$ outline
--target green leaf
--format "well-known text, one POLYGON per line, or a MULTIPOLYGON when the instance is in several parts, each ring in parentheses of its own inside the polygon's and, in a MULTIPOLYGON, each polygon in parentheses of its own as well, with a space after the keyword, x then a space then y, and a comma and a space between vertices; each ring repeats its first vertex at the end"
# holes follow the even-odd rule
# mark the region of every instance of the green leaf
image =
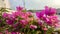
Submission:
POLYGON ((46 33, 47 34, 52 34, 54 32, 54 28, 49 28, 46 33))
POLYGON ((28 11, 25 9, 26 10, 21 10, 24 12, 28 11))

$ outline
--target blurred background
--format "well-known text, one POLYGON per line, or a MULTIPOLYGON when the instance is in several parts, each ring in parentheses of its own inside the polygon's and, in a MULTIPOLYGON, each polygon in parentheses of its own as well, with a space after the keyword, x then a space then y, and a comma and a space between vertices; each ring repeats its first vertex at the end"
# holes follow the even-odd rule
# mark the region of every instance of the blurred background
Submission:
POLYGON ((0 7, 11 8, 9 9, 16 10, 16 6, 20 6, 23 7, 32 12, 41 11, 43 9, 44 9, 45 6, 47 6, 51 7, 56 8, 57 12, 57 14, 59 14, 60 16, 60 0, 0 0, 0 7))
POLYGON ((10 4, 12 9, 13 9, 17 6, 21 6, 26 8, 28 10, 40 10, 44 9, 44 6, 48 6, 56 8, 60 8, 60 0, 10 0, 10 4))

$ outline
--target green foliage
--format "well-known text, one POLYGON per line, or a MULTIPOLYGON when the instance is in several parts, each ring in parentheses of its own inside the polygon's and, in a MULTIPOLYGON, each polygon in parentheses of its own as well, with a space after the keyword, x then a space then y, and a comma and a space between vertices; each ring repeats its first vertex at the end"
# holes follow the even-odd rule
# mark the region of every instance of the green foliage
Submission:
POLYGON ((52 34, 54 32, 54 28, 49 28, 46 33, 47 34, 52 34))
POLYGON ((7 12, 9 11, 5 9, 7 8, 1 8, 0 11, 3 12, 7 12))

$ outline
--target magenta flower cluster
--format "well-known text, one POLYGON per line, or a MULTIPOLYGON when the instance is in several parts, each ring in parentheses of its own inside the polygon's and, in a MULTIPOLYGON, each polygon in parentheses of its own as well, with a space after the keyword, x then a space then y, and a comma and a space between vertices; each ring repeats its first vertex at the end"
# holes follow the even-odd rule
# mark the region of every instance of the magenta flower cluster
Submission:
POLYGON ((45 9, 39 12, 36 12, 36 16, 45 23, 46 23, 51 26, 56 26, 55 23, 56 25, 59 21, 58 18, 56 14, 56 9, 51 7, 45 6, 45 9))
POLYGON ((2 17, 2 19, 0 21, 1 24, 4 24, 2 26, 4 27, 0 27, 2 28, 0 29, 5 28, 5 31, 8 33, 8 31, 11 31, 10 33, 14 34, 17 33, 22 32, 23 34, 28 31, 29 33, 31 29, 33 31, 35 32, 36 31, 40 31, 43 32, 40 30, 46 31, 47 31, 49 27, 48 26, 55 28, 57 26, 56 23, 57 25, 59 21, 57 16, 56 13, 56 9, 51 7, 45 6, 45 9, 41 11, 37 12, 36 13, 37 18, 34 17, 32 12, 30 12, 23 8, 19 6, 15 8, 17 8, 18 9, 14 12, 9 13, 3 12, 2 17), (27 11, 27 12, 26 13, 26 11, 27 11), (15 32, 16 31, 18 32, 15 32), (38 29, 39 29, 39 30, 38 30, 38 29), (7 30, 7 31, 6 31, 6 30, 7 30))

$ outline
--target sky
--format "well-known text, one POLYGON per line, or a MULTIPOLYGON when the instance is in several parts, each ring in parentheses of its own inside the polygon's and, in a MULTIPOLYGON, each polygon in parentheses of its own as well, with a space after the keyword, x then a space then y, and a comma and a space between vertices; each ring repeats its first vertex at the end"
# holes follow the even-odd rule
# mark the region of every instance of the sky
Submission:
MULTIPOLYGON (((24 0, 25 2, 25 8, 29 10, 33 10, 31 9, 36 10, 40 10, 44 9, 45 6, 48 6, 56 8, 60 8, 60 0, 24 0)), ((17 5, 18 6, 24 7, 23 4, 23 0, 10 0, 10 4, 12 9, 15 9, 17 5)))

